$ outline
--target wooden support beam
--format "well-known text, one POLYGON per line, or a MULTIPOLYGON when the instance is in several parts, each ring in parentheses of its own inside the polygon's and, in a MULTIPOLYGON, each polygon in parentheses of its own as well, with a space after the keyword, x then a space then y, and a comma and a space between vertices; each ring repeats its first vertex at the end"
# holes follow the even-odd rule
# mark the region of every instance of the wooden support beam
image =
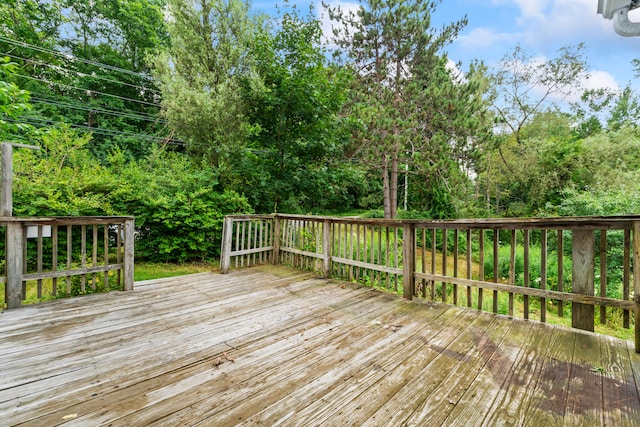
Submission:
POLYGON ((405 223, 403 226, 403 297, 408 300, 413 300, 415 282, 414 278, 415 268, 415 232, 413 224, 405 223))
POLYGON ((124 249, 123 272, 123 289, 126 291, 133 290, 134 286, 134 256, 135 234, 135 226, 133 218, 125 221, 124 228, 124 249))
POLYGON ((23 257, 25 244, 22 224, 17 222, 8 222, 6 232, 6 248, 5 252, 6 256, 6 273, 5 300, 8 309, 19 308, 21 305, 23 297, 22 292, 22 283, 24 259, 23 257))
POLYGON ((332 224, 330 219, 324 219, 322 227, 322 240, 323 262, 323 266, 322 268, 324 278, 329 278, 331 274, 332 243, 332 231, 332 224))
MULTIPOLYGON (((594 230, 572 230, 572 292, 592 296, 594 295, 594 250, 595 234, 594 230)), ((594 330, 595 310, 594 306, 577 303, 572 303, 572 327, 593 332, 594 330)))
POLYGON ((633 276, 634 280, 635 320, 634 330, 635 334, 635 349, 636 353, 640 353, 640 222, 636 220, 633 224, 633 264, 634 272, 633 276))
POLYGON ((280 216, 276 214, 273 219, 274 223, 273 245, 272 262, 275 265, 279 264, 279 259, 281 232, 281 220, 280 216))
POLYGON ((225 217, 223 224, 223 231, 221 253, 221 273, 226 275, 229 271, 230 267, 230 254, 232 249, 233 231, 233 218, 229 217, 225 217))

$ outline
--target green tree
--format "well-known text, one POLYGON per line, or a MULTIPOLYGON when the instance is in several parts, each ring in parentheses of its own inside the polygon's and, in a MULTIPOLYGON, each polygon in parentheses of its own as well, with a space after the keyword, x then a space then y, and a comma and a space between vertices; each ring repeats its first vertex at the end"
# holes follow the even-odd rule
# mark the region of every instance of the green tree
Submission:
POLYGON ((9 62, 9 58, 4 58, 0 57, 0 139, 5 139, 19 137, 26 131, 30 129, 30 127, 21 122, 19 118, 26 112, 32 108, 28 101, 30 97, 28 92, 19 88, 12 80, 16 69, 16 64, 9 62))
POLYGON ((343 149, 349 137, 345 124, 346 120, 338 115, 346 99, 346 91, 350 76, 346 69, 340 69, 328 63, 326 52, 320 47, 322 34, 319 22, 313 17, 301 18, 294 8, 286 8, 277 20, 277 27, 265 33, 256 41, 253 55, 257 72, 264 89, 256 90, 250 79, 244 82, 244 102, 247 119, 254 131, 250 136, 248 147, 235 158, 234 169, 236 189, 245 193, 258 211, 271 211, 275 208, 288 212, 307 211, 322 209, 347 209, 354 204, 351 190, 363 181, 354 182, 352 178, 360 175, 345 161, 343 149))
POLYGON ((339 53, 355 71, 356 76, 350 112, 360 125, 354 133, 358 146, 353 150, 382 173, 384 210, 385 218, 395 218, 398 202, 398 178, 401 164, 408 165, 417 152, 427 153, 430 137, 421 137, 424 129, 433 125, 429 120, 433 115, 425 103, 427 89, 443 81, 442 77, 453 79, 444 71, 444 61, 441 55, 443 48, 453 40, 466 23, 466 17, 438 30, 431 27, 431 16, 441 1, 412 2, 400 0, 382 1, 381 0, 361 1, 357 12, 345 12, 339 7, 329 9, 330 17, 337 22, 334 32, 334 40, 341 49, 339 53))
POLYGON ((261 18, 250 16, 248 4, 240 0, 169 0, 167 12, 169 17, 168 30, 171 37, 171 45, 153 59, 154 74, 160 82, 163 98, 163 112, 171 127, 187 140, 189 149, 193 152, 207 157, 213 166, 224 168, 230 154, 236 152, 245 145, 250 128, 244 107, 241 88, 246 82, 259 91, 262 84, 255 69, 253 44, 262 38, 265 29, 261 18))
POLYGON ((0 36, 0 54, 9 55, 20 67, 18 79, 20 86, 31 92, 35 111, 22 119, 39 127, 67 123, 75 128, 93 132, 89 149, 104 161, 110 151, 117 148, 134 156, 143 156, 149 149, 152 142, 161 140, 167 133, 158 117, 158 92, 147 71, 144 58, 158 46, 166 42, 161 0, 134 0, 84 1, 54 0, 42 2, 26 1, 13 2, 15 7, 0 5, 0 25, 12 28, 5 36, 0 36))

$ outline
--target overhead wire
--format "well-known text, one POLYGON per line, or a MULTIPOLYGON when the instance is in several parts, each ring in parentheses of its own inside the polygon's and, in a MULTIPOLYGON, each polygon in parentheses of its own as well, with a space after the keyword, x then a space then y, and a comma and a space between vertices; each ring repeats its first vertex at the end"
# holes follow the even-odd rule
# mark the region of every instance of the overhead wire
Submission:
POLYGON ((37 51, 54 55, 59 56, 69 61, 76 61, 123 73, 144 78, 148 80, 153 80, 153 78, 147 74, 136 72, 118 67, 113 66, 95 61, 89 60, 49 49, 33 45, 28 43, 5 37, 0 35, 0 41, 17 46, 23 47, 37 51))
POLYGON ((21 74, 15 74, 15 76, 32 80, 38 81, 49 84, 56 85, 60 87, 91 93, 123 100, 131 102, 157 107, 161 107, 161 105, 157 103, 153 103, 149 102, 120 96, 106 93, 86 88, 82 88, 41 78, 34 77, 21 74))
MULTIPOLYGON (((186 142, 172 137, 168 138, 144 134, 140 134, 67 123, 58 121, 40 119, 31 117, 20 116, 21 121, 32 125, 43 126, 54 124, 65 124, 76 129, 86 130, 92 133, 107 136, 122 136, 158 142, 165 142, 176 145, 185 146, 186 142)), ((4 42, 12 45, 26 48, 43 53, 51 54, 62 58, 67 61, 78 62, 142 78, 151 81, 152 77, 146 74, 137 72, 82 58, 5 37, 0 35, 0 42, 4 42)), ((111 110, 106 108, 94 109, 49 99, 45 95, 37 94, 43 98, 38 97, 32 98, 35 102, 57 106, 117 116, 123 118, 142 120, 167 124, 166 120, 158 119, 141 112, 132 112, 132 110, 111 110)), ((160 104, 130 98, 65 84, 45 79, 20 74, 16 74, 16 76, 68 89, 109 97, 126 101, 161 108, 160 104)), ((157 93, 155 89, 148 88, 102 77, 79 72, 62 67, 22 57, 8 53, 4 53, 5 56, 34 63, 43 66, 49 66, 62 72, 71 72, 81 77, 94 78, 116 84, 120 84, 142 90, 157 93)), ((20 122, 20 120, 6 119, 13 122, 20 122)))
POLYGON ((52 64, 48 64, 43 61, 27 58, 11 54, 3 51, 0 56, 6 56, 18 60, 29 62, 41 66, 43 66, 58 70, 62 72, 66 72, 75 74, 80 77, 87 77, 108 82, 114 84, 121 85, 144 91, 152 92, 158 94, 158 90, 125 82, 104 77, 92 74, 89 74, 52 64))
POLYGON ((66 102, 62 102, 45 98, 41 98, 40 96, 31 96, 30 100, 36 103, 79 110, 93 113, 110 115, 116 117, 164 124, 169 123, 165 120, 160 118, 142 114, 124 112, 132 110, 113 110, 102 107, 98 108, 87 107, 66 102))
POLYGON ((34 117, 20 116, 17 119, 5 118, 5 120, 16 123, 25 123, 33 125, 49 126, 52 125, 66 125, 72 128, 86 130, 92 133, 108 136, 122 136, 159 142, 166 142, 175 145, 185 146, 186 142, 172 137, 165 137, 119 131, 110 129, 98 128, 82 125, 75 124, 52 120, 42 119, 34 117))

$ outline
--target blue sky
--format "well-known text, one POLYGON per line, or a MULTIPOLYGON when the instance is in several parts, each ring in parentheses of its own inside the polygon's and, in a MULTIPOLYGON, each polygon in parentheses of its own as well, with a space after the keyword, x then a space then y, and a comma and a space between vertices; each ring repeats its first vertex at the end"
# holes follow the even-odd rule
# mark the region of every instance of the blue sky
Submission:
MULTIPOLYGON (((636 79, 631 61, 640 57, 640 37, 625 38, 615 33, 612 22, 597 14, 598 0, 443 0, 432 19, 435 26, 439 27, 467 15, 469 22, 459 38, 447 50, 450 60, 462 62, 462 69, 466 69, 471 60, 480 59, 490 66, 498 61, 517 44, 524 46, 532 54, 541 59, 555 57, 559 48, 584 43, 586 56, 589 64, 590 77, 583 85, 588 88, 607 87, 615 89, 629 85, 640 91, 640 79, 636 79)), ((272 14, 275 2, 254 1, 252 8, 272 14)), ((305 11, 311 2, 315 4, 317 13, 322 10, 320 3, 313 0, 289 1, 305 11)), ((329 3, 355 7, 358 1, 338 0, 324 0, 329 3)), ((630 20, 640 22, 640 8, 630 13, 630 20)))

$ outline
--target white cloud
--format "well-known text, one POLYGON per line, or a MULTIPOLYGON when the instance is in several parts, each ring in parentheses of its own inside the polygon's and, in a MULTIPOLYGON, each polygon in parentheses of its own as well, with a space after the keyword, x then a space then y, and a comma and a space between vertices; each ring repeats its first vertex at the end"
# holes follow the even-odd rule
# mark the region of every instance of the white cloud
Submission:
MULTIPOLYGON (((322 1, 318 1, 316 4, 316 8, 320 20, 323 33, 323 43, 328 44, 330 48, 336 47, 331 42, 333 35, 333 29, 337 24, 336 22, 331 20, 327 11, 322 5, 322 1)), ((360 7, 359 3, 337 0, 324 1, 331 8, 340 8, 345 13, 355 13, 360 7)))
POLYGON ((518 38, 512 33, 499 33, 489 28, 474 28, 467 34, 462 35, 458 38, 458 42, 465 48, 471 49, 482 48, 490 48, 495 46, 498 44, 509 43, 518 38))

